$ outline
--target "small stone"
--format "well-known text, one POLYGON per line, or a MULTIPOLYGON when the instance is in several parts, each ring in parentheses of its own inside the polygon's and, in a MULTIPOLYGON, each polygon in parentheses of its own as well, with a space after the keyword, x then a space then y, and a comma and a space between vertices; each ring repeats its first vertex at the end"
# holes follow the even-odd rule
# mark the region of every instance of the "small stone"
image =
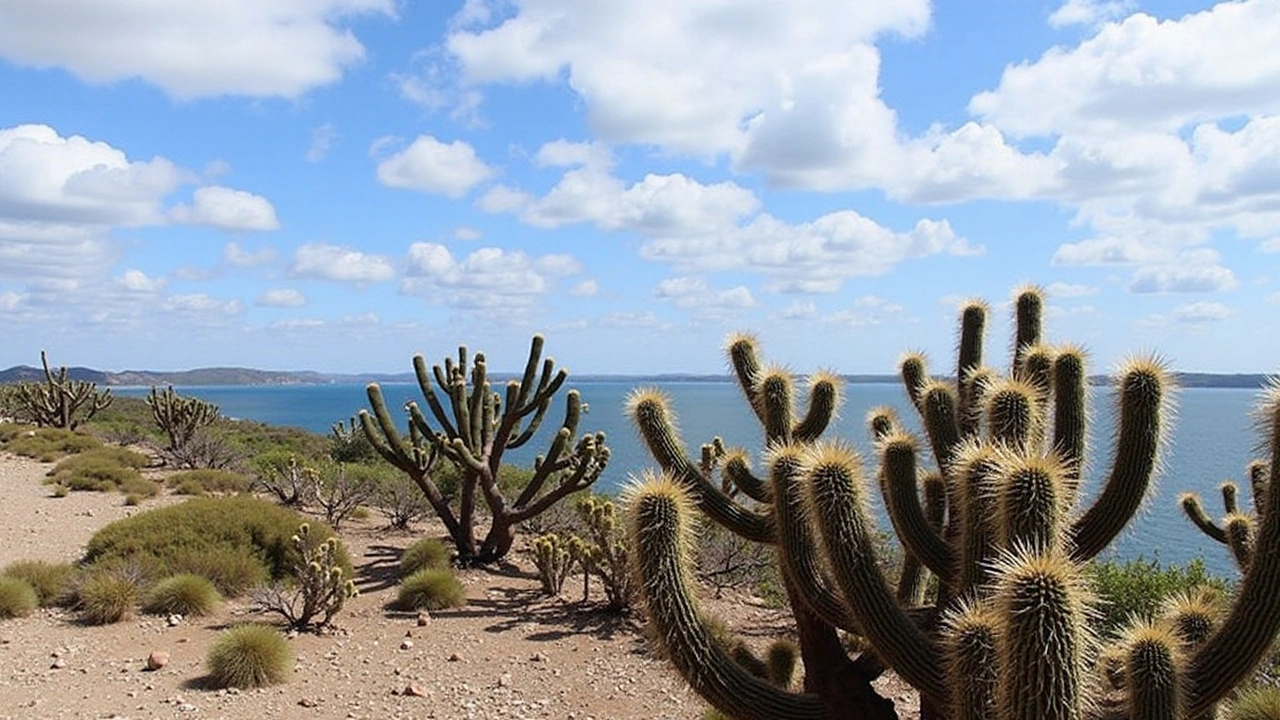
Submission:
POLYGON ((426 697, 428 694, 426 690, 422 686, 415 684, 408 684, 403 690, 401 694, 404 696, 421 697, 426 697))
POLYGON ((452 662, 458 662, 462 660, 462 657, 457 653, 452 653, 447 659, 447 661, 452 662))
POLYGON ((400 645, 400 649, 405 650, 411 649, 414 645, 413 641, 409 639, 404 639, 400 645))
POLYGON ((53 661, 51 665, 51 669, 59 669, 67 667, 67 662, 64 658, 60 657, 56 657, 53 661))
POLYGON ((420 611, 417 615, 416 624, 420 627, 428 625, 431 621, 431 617, 427 611, 420 611))
POLYGON ((506 687, 510 686, 512 678, 511 674, 502 674, 498 680, 498 687, 506 687))
POLYGON ((183 620, 183 616, 180 614, 170 614, 167 619, 167 624, 172 627, 179 625, 183 620))
POLYGON ((146 669, 149 671, 159 670, 168 664, 170 660, 170 653, 162 650, 157 650, 150 653, 146 661, 146 669))
POLYGON ((303 698, 298 700, 297 704, 302 707, 310 708, 317 707, 319 703, 313 699, 307 698, 303 698))
POLYGON ((540 652, 536 652, 531 656, 530 660, 533 662, 546 662, 548 659, 544 653, 540 652))

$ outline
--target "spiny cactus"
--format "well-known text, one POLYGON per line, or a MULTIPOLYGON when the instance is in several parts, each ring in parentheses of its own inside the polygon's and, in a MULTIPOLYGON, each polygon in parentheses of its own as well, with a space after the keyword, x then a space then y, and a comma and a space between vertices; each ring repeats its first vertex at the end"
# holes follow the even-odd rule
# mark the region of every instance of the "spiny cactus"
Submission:
POLYGON ((145 401, 151 410, 154 421, 166 435, 169 441, 166 449, 172 453, 179 452, 190 443, 199 430, 216 422, 220 416, 219 406, 196 397, 182 396, 175 392, 172 386, 167 386, 162 393, 153 385, 145 401))
POLYGON ((559 596, 563 588, 564 582, 581 557, 582 544, 580 539, 572 536, 564 538, 554 533, 548 533, 534 539, 531 543, 531 550, 535 566, 537 570, 543 593, 553 597, 559 596))
MULTIPOLYGON (((926 437, 917 441, 889 411, 872 411, 873 469, 865 469, 861 454, 847 443, 818 440, 839 401, 839 382, 826 372, 812 377, 809 409, 797 420, 790 374, 760 363, 753 338, 733 336, 728 356, 753 414, 766 430, 766 472, 753 476, 734 452, 707 445, 698 463, 686 452, 669 399, 651 388, 633 392, 628 411, 663 473, 640 479, 628 490, 629 536, 644 603, 666 652, 694 689, 720 711, 735 718, 893 718, 896 711, 870 684, 887 666, 919 691, 923 717, 972 719, 1203 718, 1261 660, 1280 626, 1280 527, 1272 493, 1264 493, 1247 544, 1252 550, 1240 591, 1229 610, 1219 612, 1201 595, 1178 599, 1151 625, 1133 628, 1110 647, 1099 647, 1088 626, 1095 606, 1080 567, 1106 548, 1138 510, 1157 471, 1170 413, 1172 382, 1162 363, 1153 359, 1130 360, 1115 377, 1115 447, 1098 489, 1085 493, 1080 469, 1086 458, 1085 358, 1082 350, 1046 345, 1040 325, 1045 301, 1037 288, 1022 288, 1014 299, 1016 333, 1009 370, 1003 375, 984 363, 982 347, 987 305, 974 301, 961 308, 960 348, 952 381, 934 379, 922 354, 906 355, 900 372, 926 437), (804 669, 802 693, 760 682, 711 640, 689 579, 689 532, 697 512, 750 540, 774 545, 795 622, 804 669), (933 606, 916 606, 919 596, 886 578, 877 557, 877 529, 867 496, 877 485, 897 537, 909 556, 935 576, 938 588, 933 606), (837 641, 837 629, 862 635, 871 651, 849 658, 837 641), (1096 661, 1110 682, 1099 686, 1089 665, 1096 661), (927 446, 935 465, 920 466, 927 446)), ((1280 465, 1280 388, 1269 389, 1261 413, 1271 446, 1270 483, 1280 465)))
POLYGON ((556 371, 552 358, 542 359, 543 337, 534 335, 522 377, 506 382, 505 395, 491 390, 485 355, 476 353, 468 376, 468 351, 460 346, 457 361, 447 357, 443 366, 436 365, 429 371, 421 354, 412 358, 417 381, 428 409, 425 413, 416 402, 407 403, 408 429, 407 438, 397 428, 377 383, 368 385, 367 394, 372 410, 360 410, 359 418, 366 437, 380 455, 415 482, 446 527, 457 548, 459 564, 485 564, 499 560, 511 550, 519 523, 539 514, 567 496, 594 484, 610 458, 603 433, 587 434, 574 442, 583 405, 576 389, 566 393, 565 415, 545 454, 535 459, 532 477, 515 498, 505 498, 497 483, 505 452, 525 445, 536 433, 568 373, 563 369, 556 371), (455 466, 461 477, 456 506, 440 491, 433 477, 441 460, 455 466), (475 533, 477 502, 484 501, 491 517, 490 530, 480 543, 475 533))
POLYGON ((328 625, 349 599, 358 593, 353 579, 347 577, 340 561, 340 541, 334 536, 320 542, 307 523, 302 523, 291 539, 299 555, 288 584, 277 583, 259 590, 255 596, 256 605, 261 609, 282 615, 293 629, 323 628, 328 625))
POLYGON ((1189 520, 1206 535, 1218 542, 1228 546, 1237 565, 1243 570, 1247 565, 1252 549, 1254 531, 1259 517, 1259 509, 1266 501, 1266 494, 1269 488, 1269 469, 1267 461, 1255 460, 1250 462, 1246 470, 1249 479, 1252 498, 1252 511, 1242 512, 1238 503, 1238 487, 1235 482, 1227 481, 1220 486, 1224 515, 1220 526, 1209 518, 1198 495, 1191 493, 1185 493, 1179 497, 1180 504, 1189 520))
POLYGON ((59 367, 56 373, 50 369, 46 353, 41 351, 41 360, 45 378, 44 382, 27 382, 15 384, 13 392, 16 403, 38 426, 74 430, 81 424, 89 420, 99 411, 108 408, 113 400, 109 390, 98 391, 95 383, 70 379, 67 366, 59 367))
POLYGON ((577 510, 585 526, 586 536, 581 539, 579 558, 585 573, 595 576, 601 580, 606 594, 607 609, 621 612, 630 606, 635 591, 633 576, 630 570, 626 540, 617 516, 614 503, 606 498, 589 495, 578 501, 577 510))

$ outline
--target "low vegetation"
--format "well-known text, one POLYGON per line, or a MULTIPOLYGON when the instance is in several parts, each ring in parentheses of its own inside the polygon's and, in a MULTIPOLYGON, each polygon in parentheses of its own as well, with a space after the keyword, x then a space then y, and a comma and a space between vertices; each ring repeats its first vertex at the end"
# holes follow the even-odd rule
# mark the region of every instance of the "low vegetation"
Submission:
POLYGON ((0 572, 0 577, 16 578, 27 582, 36 592, 39 605, 45 607, 59 604, 65 600, 78 569, 70 563, 56 563, 40 560, 19 560, 6 565, 0 572))
POLYGON ((38 597, 36 591, 25 579, 5 575, 0 577, 0 620, 17 618, 29 616, 38 607, 38 597))
POLYGON ((449 568, 427 568, 415 572, 403 579, 399 588, 394 608, 405 611, 424 610, 433 611, 448 608, 464 606, 466 602, 465 589, 449 568))
POLYGON ((224 631, 207 653, 206 666, 212 683, 218 687, 233 688, 256 688, 285 682, 293 667, 293 655, 287 641, 277 629, 261 624, 245 624, 224 631))
POLYGON ((204 616, 211 614, 219 605, 221 598, 214 584, 206 578, 192 573, 182 573, 161 580, 146 591, 142 606, 143 610, 148 613, 161 615, 204 616))

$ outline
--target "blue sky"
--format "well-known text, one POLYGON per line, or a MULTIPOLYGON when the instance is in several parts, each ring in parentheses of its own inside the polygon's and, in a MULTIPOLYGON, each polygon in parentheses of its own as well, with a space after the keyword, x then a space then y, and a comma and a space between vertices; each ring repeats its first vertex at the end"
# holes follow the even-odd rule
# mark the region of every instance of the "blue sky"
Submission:
POLYGON ((890 373, 903 350, 925 350, 939 366, 950 365, 957 302, 976 295, 993 306, 991 353, 1004 352, 1010 291, 1028 281, 1048 289, 1050 337, 1084 345, 1099 372, 1136 353, 1157 352, 1179 370, 1275 373, 1280 361, 1280 0, 1211 3, 1074 0, 658 0, 632 4, 584 0, 167 0, 5 0, 0 9, 0 367, 36 363, 42 348, 57 362, 120 370, 228 365, 330 371, 404 371, 417 351, 436 361, 463 343, 486 352, 497 369, 519 368, 531 333, 543 332, 556 359, 577 373, 720 372, 722 339, 737 329, 758 332, 770 358, 799 370, 890 373))

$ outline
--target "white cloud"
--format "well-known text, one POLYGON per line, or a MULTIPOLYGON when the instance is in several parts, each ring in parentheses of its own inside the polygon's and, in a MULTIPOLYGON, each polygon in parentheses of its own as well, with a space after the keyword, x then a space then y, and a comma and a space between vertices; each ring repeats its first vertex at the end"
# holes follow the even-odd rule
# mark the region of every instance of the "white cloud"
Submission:
POLYGON ((307 299, 303 293, 295 289, 287 288, 274 288, 266 291, 255 299, 255 305, 263 307, 300 307, 306 305, 307 299))
POLYGON ((395 277, 395 269, 391 261, 383 256, 367 254, 350 248, 320 243, 305 243, 295 250, 291 273, 297 277, 335 281, 360 283, 389 281, 395 277))
POLYGON ((400 289, 406 294, 423 296, 429 300, 440 299, 452 306, 464 309, 498 312, 504 309, 522 310, 531 307, 537 298, 549 292, 556 278, 570 276, 581 271, 581 265, 576 259, 565 255, 549 255, 533 258, 523 252, 492 247, 479 248, 458 260, 447 247, 439 244, 421 242, 410 245, 405 276, 400 289))
POLYGON ((1131 0, 1067 0, 1064 4, 1052 13, 1047 20, 1052 27, 1064 27, 1074 25, 1094 26, 1104 21, 1117 19, 1133 9, 1136 4, 1131 0))
POLYGON ((230 265, 242 267, 248 267, 268 264, 274 261, 278 255, 274 248, 264 247, 254 251, 245 249, 238 243, 233 241, 226 244, 223 251, 223 259, 230 265))
POLYGON ((1234 274, 1231 270, 1220 265, 1196 266, 1151 266, 1139 268, 1134 274, 1128 286, 1131 293, 1184 293, 1223 292, 1235 288, 1237 284, 1234 274))
POLYGON ((8 0, 0 5, 0 56, 20 65, 64 68, 87 82, 107 83, 138 77, 158 86, 172 96, 184 99, 224 95, 277 96, 292 98, 339 79, 345 69, 363 59, 364 48, 351 31, 341 26, 344 20, 366 14, 394 15, 394 0, 222 0, 216 3, 199 0, 171 0, 159 3, 136 0, 66 0, 51 8, 47 0, 8 0))
POLYGON ((1048 296, 1053 299, 1063 299, 1076 298, 1096 295, 1099 291, 1097 287, 1088 285, 1074 284, 1062 282, 1053 282, 1046 286, 1045 290, 1048 296))
POLYGON ((153 294, 163 289, 167 283, 164 278, 152 278, 137 269, 130 269, 117 279, 119 286, 128 291, 138 293, 153 294))
POLYGON ((0 294, 0 310, 7 312, 12 312, 18 309, 25 299, 25 296, 13 291, 6 291, 0 294))
POLYGON ((179 223, 210 226, 227 231, 264 231, 275 230, 280 227, 274 208, 270 202, 261 196, 248 192, 220 186, 206 186, 194 190, 192 205, 179 204, 170 210, 170 218, 179 223))
POLYGON ((338 137, 335 127, 332 123, 325 123, 312 129, 310 136, 310 143, 304 157, 308 163, 319 163, 327 157, 338 137))
POLYGON ((146 161, 130 161, 123 152, 105 143, 90 141, 80 136, 63 137, 47 125, 21 125, 0 130, 0 220, 79 224, 146 225, 164 222, 160 207, 161 200, 187 179, 187 173, 161 157, 146 161))
POLYGON ((172 312, 188 315, 199 315, 213 317, 238 315, 244 312, 244 304, 238 300, 224 300, 212 297, 206 294, 197 293, 195 294, 177 294, 166 297, 162 305, 163 309, 172 312))
POLYGON ((591 297, 596 295, 599 290, 599 285, 597 281, 593 279, 587 279, 575 284, 569 291, 570 295, 576 297, 591 297))
POLYGON ((453 230, 453 237, 458 240, 473 241, 481 239, 485 234, 479 229, 467 226, 459 226, 453 230))
POLYGON ((472 188, 493 176, 495 172, 479 159, 473 147, 465 142, 458 140, 446 144, 429 135, 421 135, 408 147, 380 161, 377 167, 377 177, 382 184, 391 187, 445 195, 452 198, 459 198, 472 188))
POLYGON ((757 303, 748 289, 741 285, 721 290, 710 287, 702 278, 682 276, 662 280, 655 289, 654 294, 658 299, 671 301, 678 308, 694 310, 701 316, 725 316, 735 311, 754 307, 757 303))
POLYGON ((1234 314, 1230 308, 1220 303, 1214 302, 1197 302, 1179 306, 1173 310, 1175 319, 1182 323, 1199 324, 1224 320, 1234 314))

